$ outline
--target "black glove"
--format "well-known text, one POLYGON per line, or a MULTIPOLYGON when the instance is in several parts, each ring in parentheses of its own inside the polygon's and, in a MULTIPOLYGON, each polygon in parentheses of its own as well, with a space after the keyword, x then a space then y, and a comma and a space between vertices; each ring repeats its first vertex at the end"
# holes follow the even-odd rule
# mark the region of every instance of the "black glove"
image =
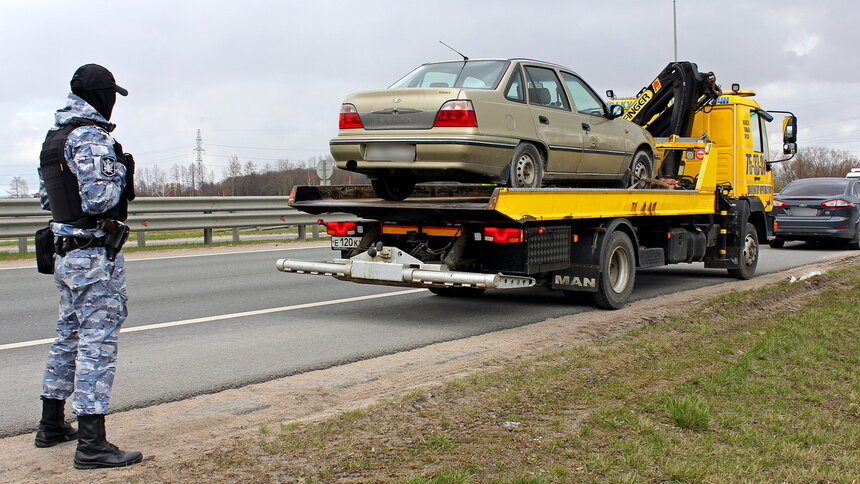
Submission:
POLYGON ((124 153, 122 156, 124 164, 126 168, 126 182, 125 195, 128 201, 133 201, 136 197, 134 182, 135 162, 132 154, 128 153, 124 153))

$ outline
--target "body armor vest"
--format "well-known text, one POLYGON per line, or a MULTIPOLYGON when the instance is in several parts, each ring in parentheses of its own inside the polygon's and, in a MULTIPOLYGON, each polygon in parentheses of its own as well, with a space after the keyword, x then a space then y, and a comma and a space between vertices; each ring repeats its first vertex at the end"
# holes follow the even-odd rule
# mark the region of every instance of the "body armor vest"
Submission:
MULTIPOLYGON (((106 219, 125 221, 127 217, 127 208, 128 202, 125 189, 118 204, 106 212, 98 214, 87 214, 83 212, 78 181, 67 165, 65 158, 65 145, 68 135, 76 128, 87 125, 98 126, 95 122, 80 118, 75 118, 72 123, 58 130, 49 131, 43 144, 40 156, 40 169, 51 210, 53 221, 73 225, 79 228, 88 229, 95 228, 101 220, 106 219)), ((123 163, 122 149, 117 142, 114 146, 118 162, 123 163)))

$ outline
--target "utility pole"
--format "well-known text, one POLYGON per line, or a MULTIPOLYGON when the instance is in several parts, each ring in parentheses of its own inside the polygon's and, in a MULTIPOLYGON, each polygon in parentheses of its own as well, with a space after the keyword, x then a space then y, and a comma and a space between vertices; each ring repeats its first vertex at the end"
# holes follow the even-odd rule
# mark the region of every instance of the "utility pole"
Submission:
MULTIPOLYGON (((197 181, 197 175, 198 173, 202 179, 203 174, 202 155, 205 150, 202 147, 202 138, 201 131, 202 130, 198 129, 196 139, 196 148, 192 151, 195 151, 197 155, 196 158, 196 165, 195 169, 192 169, 192 195, 196 189, 197 181)), ((201 178, 200 182, 200 186, 202 187, 203 181, 201 178)))
POLYGON ((673 0, 673 23, 674 29, 673 27, 674 35, 674 59, 676 63, 678 60, 677 37, 677 21, 676 4, 676 0, 673 0))

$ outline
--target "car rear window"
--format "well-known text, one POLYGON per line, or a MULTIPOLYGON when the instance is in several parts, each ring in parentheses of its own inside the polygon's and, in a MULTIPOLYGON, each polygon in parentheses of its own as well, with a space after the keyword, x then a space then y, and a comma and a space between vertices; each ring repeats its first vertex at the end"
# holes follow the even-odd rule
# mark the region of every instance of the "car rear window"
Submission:
POLYGON ((843 179, 836 179, 834 180, 800 180, 792 182, 780 192, 780 195, 787 196, 834 196, 844 194, 848 181, 843 179))
POLYGON ((449 88, 493 89, 497 86, 509 63, 508 61, 469 61, 465 62, 447 62, 422 65, 392 85, 391 88, 424 88, 428 87, 449 88))

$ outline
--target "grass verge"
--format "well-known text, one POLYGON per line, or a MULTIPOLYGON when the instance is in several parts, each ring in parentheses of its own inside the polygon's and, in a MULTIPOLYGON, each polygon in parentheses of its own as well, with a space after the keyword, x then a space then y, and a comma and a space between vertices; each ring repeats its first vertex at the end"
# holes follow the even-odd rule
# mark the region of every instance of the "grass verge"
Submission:
POLYGON ((170 468, 154 468, 144 474, 144 480, 164 481, 351 482, 471 483, 628 482, 855 482, 860 474, 860 335, 860 267, 856 266, 797 283, 722 296, 689 311, 609 340, 541 356, 499 371, 478 373, 429 391, 413 391, 396 401, 345 414, 316 424, 271 424, 252 437, 235 441, 234 445, 170 468))

